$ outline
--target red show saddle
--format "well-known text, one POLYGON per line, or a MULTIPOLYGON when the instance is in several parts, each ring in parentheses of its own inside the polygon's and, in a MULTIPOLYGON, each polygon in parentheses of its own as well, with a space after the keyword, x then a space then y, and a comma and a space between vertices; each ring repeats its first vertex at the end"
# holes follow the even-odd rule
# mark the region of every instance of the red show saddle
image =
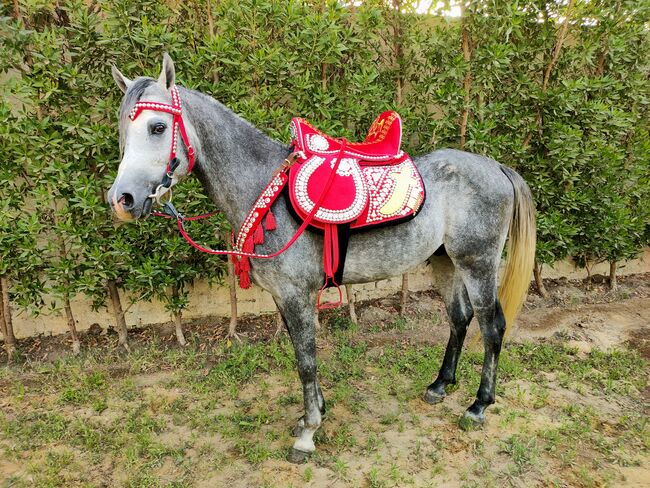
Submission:
POLYGON ((299 219, 304 219, 314 210, 315 202, 322 201, 310 223, 311 227, 324 231, 324 251, 323 262, 326 286, 338 286, 341 281, 349 233, 382 225, 399 223, 414 217, 424 201, 425 191, 421 177, 410 157, 400 149, 402 133, 401 119, 395 111, 386 111, 375 119, 364 141, 360 143, 350 143, 342 139, 336 139, 321 132, 301 118, 293 118, 291 128, 292 140, 298 159, 289 172, 289 192, 292 209, 299 219))

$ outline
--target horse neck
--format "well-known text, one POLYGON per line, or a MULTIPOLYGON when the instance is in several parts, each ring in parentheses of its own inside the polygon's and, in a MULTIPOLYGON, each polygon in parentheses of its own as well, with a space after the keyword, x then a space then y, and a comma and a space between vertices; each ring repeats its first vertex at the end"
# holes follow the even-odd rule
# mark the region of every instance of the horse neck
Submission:
POLYGON ((258 196, 271 179, 273 173, 280 165, 290 152, 289 147, 271 139, 245 120, 212 98, 191 90, 182 90, 181 95, 187 115, 199 140, 195 173, 201 182, 208 195, 235 229, 242 223, 258 196))

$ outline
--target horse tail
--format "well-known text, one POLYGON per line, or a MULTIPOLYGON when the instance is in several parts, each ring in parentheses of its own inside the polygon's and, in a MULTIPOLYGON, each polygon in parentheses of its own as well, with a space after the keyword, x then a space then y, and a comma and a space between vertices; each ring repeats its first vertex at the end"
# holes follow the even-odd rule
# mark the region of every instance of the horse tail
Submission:
POLYGON ((531 275, 534 265, 536 246, 535 208, 531 192, 528 186, 522 177, 512 169, 502 165, 500 170, 509 178, 514 190, 514 207, 508 236, 507 253, 507 261, 498 294, 506 322, 506 328, 505 335, 507 336, 524 302, 530 283, 531 275))

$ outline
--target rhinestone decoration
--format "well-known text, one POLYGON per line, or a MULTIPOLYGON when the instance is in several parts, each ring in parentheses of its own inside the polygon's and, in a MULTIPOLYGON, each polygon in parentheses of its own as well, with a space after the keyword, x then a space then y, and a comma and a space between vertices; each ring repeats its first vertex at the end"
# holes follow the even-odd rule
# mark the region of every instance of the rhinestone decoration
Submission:
POLYGON ((319 134, 313 134, 307 137, 307 144, 309 149, 316 152, 325 151, 329 148, 329 143, 325 137, 319 134))
POLYGON ((403 202, 395 211, 390 214, 381 213, 380 211, 393 196, 397 183, 392 174, 408 170, 412 171, 412 175, 418 175, 417 169, 411 159, 407 158, 398 165, 388 166, 367 166, 362 168, 364 178, 368 186, 369 198, 368 210, 364 224, 369 224, 394 218, 400 216, 410 215, 418 210, 424 198, 424 190, 419 176, 409 188, 403 202))
MULTIPOLYGON (((238 233, 233 247, 235 251, 242 252, 244 244, 251 230, 257 227, 267 213, 270 207, 284 187, 284 185, 288 178, 283 172, 273 178, 255 202, 251 210, 242 224, 238 233)), ((256 255, 253 252, 251 256, 256 255)))
MULTIPOLYGON (((357 190, 353 201, 348 208, 337 210, 320 207, 316 212, 315 217, 322 221, 333 223, 339 223, 348 222, 358 217, 362 213, 366 206, 368 198, 368 194, 362 173, 354 160, 349 160, 352 162, 350 172, 357 190)), ((297 201, 302 211, 308 214, 313 210, 315 204, 308 195, 307 190, 309 179, 318 168, 325 162, 325 158, 313 156, 300 169, 296 177, 294 193, 297 201)))
MULTIPOLYGON (((349 158, 343 158, 339 164, 337 171, 337 175, 342 176, 349 176, 353 174, 354 167, 357 163, 356 160, 349 158)), ((330 166, 333 170, 336 160, 335 158, 330 161, 330 166)))

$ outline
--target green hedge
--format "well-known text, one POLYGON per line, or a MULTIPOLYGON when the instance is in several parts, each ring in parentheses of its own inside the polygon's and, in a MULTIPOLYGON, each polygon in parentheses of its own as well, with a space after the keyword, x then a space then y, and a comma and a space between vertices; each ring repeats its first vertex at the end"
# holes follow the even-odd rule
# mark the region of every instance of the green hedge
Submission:
MULTIPOLYGON (((202 255, 184 244, 169 224, 155 220, 114 227, 104 195, 113 178, 119 161, 116 117, 121 93, 113 85, 109 68, 113 62, 128 76, 158 74, 162 51, 169 51, 175 61, 179 83, 211 94, 272 136, 287 141, 290 117, 302 115, 330 132, 359 139, 377 112, 394 107, 404 116, 406 149, 414 155, 442 147, 460 147, 492 157, 520 171, 532 187, 538 210, 538 263, 549 263, 573 255, 584 267, 599 261, 622 261, 633 257, 648 244, 650 233, 648 75, 650 2, 646 1, 506 1, 474 0, 459 19, 442 16, 441 12, 417 13, 409 2, 368 1, 348 8, 341 3, 259 0, 172 2, 123 0, 71 1, 26 0, 0 6, 0 67, 2 87, 0 141, 3 150, 0 171, 0 270, 16 306, 37 313, 51 307, 42 301, 46 291, 65 301, 79 292, 92 297, 97 307, 105 303, 110 282, 144 299, 168 296, 172 286, 179 293, 166 304, 171 312, 185 308, 187 286, 196 278, 220 279, 225 261, 202 255), (566 28, 558 19, 570 18, 566 28)), ((186 213, 214 210, 193 179, 176 196, 186 213)), ((196 226, 200 241, 222 245, 212 226, 196 226)), ((218 231, 228 228, 216 220, 218 231)))

